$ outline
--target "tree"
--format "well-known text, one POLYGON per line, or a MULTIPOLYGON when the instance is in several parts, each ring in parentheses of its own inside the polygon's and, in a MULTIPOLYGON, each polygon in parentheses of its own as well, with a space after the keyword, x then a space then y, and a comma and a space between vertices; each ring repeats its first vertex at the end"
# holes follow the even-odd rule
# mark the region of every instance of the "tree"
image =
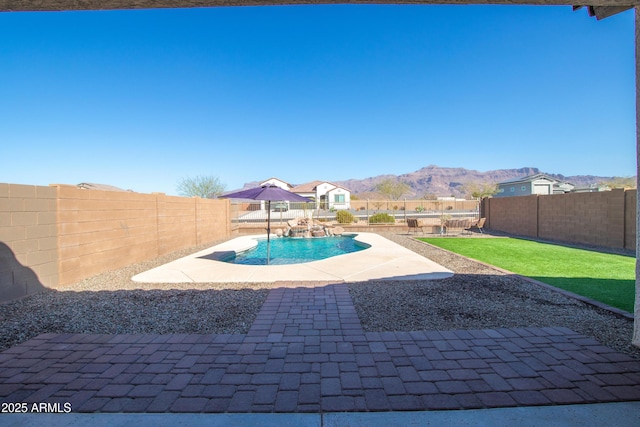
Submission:
POLYGON ((468 196, 474 199, 480 199, 491 196, 497 193, 498 189, 497 184, 481 183, 469 183, 464 186, 464 190, 468 196))
POLYGON ((376 185, 376 190, 385 196, 393 200, 397 200, 404 194, 410 190, 410 186, 405 183, 396 181, 392 179, 388 179, 381 182, 376 185))
POLYGON ((177 186, 178 195, 188 197, 215 198, 221 195, 227 187, 216 176, 197 176, 193 178, 189 177, 180 180, 177 186))

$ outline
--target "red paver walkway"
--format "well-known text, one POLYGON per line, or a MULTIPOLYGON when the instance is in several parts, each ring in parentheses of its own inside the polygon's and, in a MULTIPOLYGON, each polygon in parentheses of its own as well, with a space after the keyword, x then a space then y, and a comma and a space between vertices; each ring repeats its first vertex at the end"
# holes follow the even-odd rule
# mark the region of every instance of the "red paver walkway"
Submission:
POLYGON ((640 362, 601 345, 593 339, 561 327, 477 330, 364 333, 345 285, 272 289, 249 332, 245 335, 130 335, 44 334, 0 354, 0 402, 71 403, 74 412, 293 412, 463 409, 627 401, 640 401, 640 362))

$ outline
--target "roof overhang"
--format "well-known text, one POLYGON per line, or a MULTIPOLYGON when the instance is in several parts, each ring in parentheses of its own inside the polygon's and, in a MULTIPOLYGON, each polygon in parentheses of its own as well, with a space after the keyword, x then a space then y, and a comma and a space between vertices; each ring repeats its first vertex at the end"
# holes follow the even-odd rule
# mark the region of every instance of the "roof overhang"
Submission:
MULTIPOLYGON (((483 5, 565 5, 572 6, 576 4, 570 0, 449 0, 325 0, 37 0, 0 0, 0 11, 49 11, 82 10, 142 9, 173 8, 216 7, 243 6, 256 6, 310 4, 430 4, 483 5)), ((640 5, 640 0, 594 0, 588 2, 589 13, 601 19, 634 7, 640 5)))
MULTIPOLYGON (((589 16, 595 17, 599 20, 606 18, 633 8, 635 6, 586 6, 588 11, 589 16)), ((573 7, 574 11, 579 9, 584 6, 574 5, 573 7)))

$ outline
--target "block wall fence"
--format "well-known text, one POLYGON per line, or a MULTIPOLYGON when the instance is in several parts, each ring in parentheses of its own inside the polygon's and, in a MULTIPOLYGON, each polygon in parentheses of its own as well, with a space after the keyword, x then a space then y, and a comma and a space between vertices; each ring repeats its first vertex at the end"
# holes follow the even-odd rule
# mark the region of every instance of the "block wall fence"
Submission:
POLYGON ((231 236, 230 204, 228 200, 215 200, 167 196, 161 193, 147 194, 79 189, 75 186, 55 185, 47 187, 0 183, 0 301, 6 301, 37 292, 45 288, 54 288, 71 284, 100 273, 167 254, 182 249, 225 239, 231 236))
POLYGON ((612 191, 589 193, 572 193, 557 195, 538 195, 484 199, 482 203, 482 216, 486 217, 486 228, 493 230, 521 236, 554 241, 599 246, 617 249, 636 250, 636 205, 637 191, 617 189, 612 191))

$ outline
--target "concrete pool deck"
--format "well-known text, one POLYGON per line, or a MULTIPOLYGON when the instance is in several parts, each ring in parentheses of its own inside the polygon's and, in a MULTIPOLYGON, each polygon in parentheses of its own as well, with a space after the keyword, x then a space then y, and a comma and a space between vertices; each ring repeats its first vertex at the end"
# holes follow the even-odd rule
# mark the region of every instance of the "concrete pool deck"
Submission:
POLYGON ((220 257, 231 252, 239 252, 252 248, 257 238, 266 238, 266 235, 242 236, 177 260, 134 276, 132 280, 145 283, 212 283, 302 281, 334 282, 378 280, 432 280, 450 277, 454 274, 444 267, 375 233, 356 233, 356 240, 371 246, 364 250, 307 263, 280 265, 241 265, 219 261, 220 257))

